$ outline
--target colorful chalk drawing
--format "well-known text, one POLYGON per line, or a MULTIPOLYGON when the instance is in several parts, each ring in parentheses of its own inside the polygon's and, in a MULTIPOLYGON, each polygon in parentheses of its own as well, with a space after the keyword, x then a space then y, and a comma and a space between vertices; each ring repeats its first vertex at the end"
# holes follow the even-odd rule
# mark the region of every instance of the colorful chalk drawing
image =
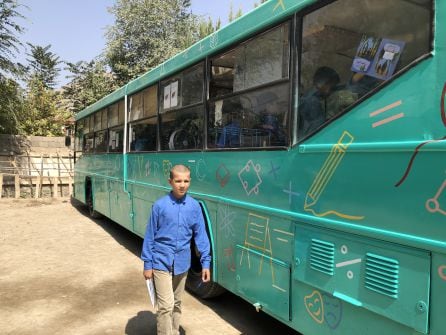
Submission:
MULTIPOLYGON (((353 259, 337 263, 335 266, 338 268, 348 267, 352 265, 357 264, 362 262, 362 259, 360 258, 355 258, 357 259, 353 259)), ((342 245, 340 249, 341 253, 345 255, 348 254, 348 246, 346 245, 342 245)), ((348 270, 346 273, 347 278, 351 280, 354 276, 354 272, 352 270, 348 270)))
POLYGON ((278 9, 280 7, 283 9, 281 10, 285 10, 285 6, 283 0, 277 0, 278 3, 276 5, 273 9, 273 11, 277 11, 275 10, 278 9))
POLYGON ((279 166, 275 166, 273 162, 274 161, 269 162, 271 163, 271 170, 267 173, 269 174, 273 174, 275 180, 277 180, 277 175, 278 169, 279 171, 281 167, 279 166))
POLYGON ((322 294, 323 299, 324 309, 324 320, 328 327, 334 330, 337 328, 342 320, 343 310, 343 305, 342 300, 339 299, 325 293, 322 294))
POLYGON ((252 160, 249 160, 243 168, 243 169, 239 171, 238 175, 244 189, 248 196, 253 193, 257 195, 259 192, 259 187, 262 183, 262 178, 261 180, 260 174, 261 168, 259 164, 255 165, 252 160))
POLYGON ((146 164, 145 165, 145 174, 146 178, 148 176, 150 176, 151 172, 151 164, 150 160, 147 160, 146 164))
POLYGON ((306 195, 304 206, 304 210, 312 213, 316 216, 321 217, 329 215, 335 215, 346 219, 355 220, 360 220, 364 219, 364 216, 357 216, 344 214, 334 210, 329 210, 322 213, 317 213, 312 207, 317 204, 319 199, 343 158, 350 144, 354 141, 354 137, 348 132, 344 131, 337 143, 333 146, 329 155, 318 173, 306 195))
POLYGON ((323 298, 319 291, 314 290, 311 294, 304 297, 304 304, 308 313, 317 323, 322 324, 324 321, 324 305, 323 298))
POLYGON ((343 310, 343 305, 341 300, 330 295, 325 293, 321 294, 319 291, 315 290, 312 293, 304 297, 304 304, 306 309, 309 314, 317 323, 321 324, 325 322, 329 328, 333 330, 337 328, 342 320, 343 310))
POLYGON ((202 181, 206 178, 207 174, 207 166, 206 162, 202 159, 199 159, 198 162, 195 160, 188 160, 189 166, 190 167, 191 171, 195 170, 195 175, 197 179, 197 180, 202 181))
POLYGON ((446 92, 446 84, 445 82, 442 92, 440 104, 440 108, 441 118, 444 125, 446 128, 446 98, 445 100, 446 92))
POLYGON ((236 271, 235 264, 234 256, 232 247, 229 247, 224 249, 224 256, 226 260, 227 271, 234 272, 236 271))
POLYGON ((277 229, 273 229, 274 233, 281 236, 276 236, 276 240, 283 243, 291 243, 294 241, 293 236, 294 238, 294 234, 290 232, 277 229))
POLYGON ((227 239, 231 238, 235 236, 235 230, 233 226, 233 223, 236 216, 235 212, 230 211, 230 206, 226 205, 227 206, 222 206, 218 208, 219 225, 219 229, 223 232, 226 239, 227 239))
POLYGON ((218 32, 213 33, 210 37, 210 48, 213 49, 217 47, 219 42, 219 39, 218 32))
POLYGON ((170 171, 172 168, 173 167, 171 162, 168 160, 163 160, 163 174, 166 178, 170 178, 170 171))
MULTIPOLYGON (((410 159, 407 167, 402 177, 395 185, 395 187, 398 187, 405 181, 409 174, 415 159, 418 154, 423 146, 427 144, 432 143, 443 141, 446 139, 446 136, 443 137, 438 139, 430 140, 424 142, 418 145, 415 149, 410 159)), ((446 127, 446 117, 445 104, 446 88, 446 84, 445 82, 442 92, 440 102, 440 116, 443 123, 446 127)))
POLYGON ((442 265, 438 267, 438 273, 441 279, 445 281, 446 281, 446 265, 442 265))
POLYGON ((245 238, 244 245, 249 250, 242 250, 239 264, 242 265, 245 253, 248 265, 248 268, 251 268, 250 260, 249 249, 254 249, 262 253, 262 257, 259 265, 258 274, 262 274, 264 254, 265 255, 269 256, 272 282, 272 287, 283 292, 287 291, 283 288, 278 286, 275 279, 274 265, 272 260, 273 256, 271 238, 269 227, 269 218, 255 214, 249 213, 245 231, 245 238))
POLYGON ((422 147, 430 143, 438 142, 442 141, 446 139, 446 136, 440 139, 426 141, 418 145, 415 149, 409 162, 405 172, 404 173, 402 177, 395 185, 395 187, 398 187, 405 181, 409 174, 415 159, 419 152, 421 148, 422 147))
POLYGON ((229 181, 231 176, 230 171, 226 168, 225 164, 221 163, 219 167, 217 168, 216 173, 216 178, 218 182, 219 182, 221 187, 225 187, 226 185, 229 181))
MULTIPOLYGON (((375 128, 391 122, 404 117, 404 113, 399 113, 381 120, 376 122, 372 123, 372 128, 375 128)), ((376 111, 370 113, 369 115, 371 118, 388 111, 392 109, 401 105, 402 105, 402 100, 399 100, 376 111)))
POLYGON ((288 193, 289 201, 290 206, 292 202, 292 197, 295 196, 300 196, 300 193, 294 192, 292 190, 292 182, 290 179, 289 183, 289 187, 290 188, 286 189, 281 190, 285 193, 288 193))
POLYGON ((432 213, 438 212, 439 213, 443 215, 446 215, 446 210, 441 208, 438 200, 442 194, 443 192, 443 198, 445 198, 446 196, 446 190, 445 192, 446 184, 446 180, 444 180, 442 184, 434 196, 434 197, 427 200, 425 205, 427 210, 432 213))

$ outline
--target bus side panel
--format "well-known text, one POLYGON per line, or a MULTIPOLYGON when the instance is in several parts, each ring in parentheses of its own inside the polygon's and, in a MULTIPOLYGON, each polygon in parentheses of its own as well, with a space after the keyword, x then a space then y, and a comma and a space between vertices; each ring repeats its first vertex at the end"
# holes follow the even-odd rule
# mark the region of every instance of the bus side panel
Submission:
POLYGON ((144 237, 149 216, 151 212, 153 204, 158 198, 162 196, 165 192, 152 188, 149 186, 133 185, 132 189, 133 189, 132 197, 133 201, 133 211, 134 231, 138 236, 144 237))
MULTIPOLYGON (((400 246, 356 235, 335 232, 331 230, 296 225, 295 252, 295 270, 293 274, 293 279, 313 286, 315 294, 304 297, 304 306, 298 301, 297 306, 308 308, 313 319, 323 322, 325 316, 314 311, 310 312, 314 300, 319 300, 321 310, 325 308, 322 295, 330 296, 328 306, 332 300, 338 300, 365 309, 413 329, 424 334, 428 333, 431 258, 428 252, 412 248, 400 246)), ((327 314, 327 319, 332 316, 327 314)))
POLYGON ((92 188, 94 203, 94 210, 110 218, 109 195, 109 182, 107 177, 101 176, 96 176, 92 178, 92 188))
POLYGON ((432 256, 432 264, 431 287, 432 292, 430 305, 431 309, 430 320, 430 328, 431 334, 440 335, 445 333, 445 309, 446 287, 446 255, 442 254, 434 253, 432 256))
POLYGON ((124 188, 124 184, 122 181, 114 180, 110 180, 110 218, 114 221, 128 229, 133 231, 132 206, 131 193, 129 193, 131 190, 131 186, 128 186, 127 192, 124 188))
POLYGON ((85 174, 78 172, 77 171, 74 175, 74 184, 73 193, 74 191, 73 197, 83 203, 86 204, 85 188, 85 178, 86 178, 85 174))

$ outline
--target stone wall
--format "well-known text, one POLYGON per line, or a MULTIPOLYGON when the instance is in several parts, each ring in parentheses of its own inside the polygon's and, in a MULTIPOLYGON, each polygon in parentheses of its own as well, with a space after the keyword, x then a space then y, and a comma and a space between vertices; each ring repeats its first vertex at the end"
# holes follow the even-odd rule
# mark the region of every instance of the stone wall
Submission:
POLYGON ((36 197, 67 196, 71 193, 73 170, 73 154, 72 147, 65 147, 65 137, 16 136, 12 135, 0 135, 0 197, 36 197))

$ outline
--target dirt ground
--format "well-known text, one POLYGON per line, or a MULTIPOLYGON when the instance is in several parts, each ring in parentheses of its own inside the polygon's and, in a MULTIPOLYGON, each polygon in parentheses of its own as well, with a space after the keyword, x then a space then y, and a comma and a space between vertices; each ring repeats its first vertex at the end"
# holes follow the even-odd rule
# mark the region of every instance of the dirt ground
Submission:
MULTIPOLYGON (((65 198, 61 199, 26 200, 0 199, 0 333, 17 335, 64 334, 156 334, 155 313, 149 302, 146 287, 142 275, 142 263, 139 258, 141 239, 107 219, 90 220, 84 207, 65 198)), ((182 334, 192 335, 213 334, 298 334, 263 313, 256 313, 252 306, 228 292, 215 300, 201 301, 186 293, 182 323, 182 334)))

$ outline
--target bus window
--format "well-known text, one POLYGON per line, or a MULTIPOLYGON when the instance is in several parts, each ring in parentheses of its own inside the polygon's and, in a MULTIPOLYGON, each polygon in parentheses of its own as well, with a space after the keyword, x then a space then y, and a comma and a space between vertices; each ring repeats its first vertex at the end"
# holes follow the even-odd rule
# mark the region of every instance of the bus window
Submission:
POLYGON ((243 94, 227 98, 214 101, 210 104, 208 126, 208 148, 266 147, 277 146, 286 146, 288 143, 288 133, 289 127, 288 123, 289 95, 288 83, 284 83, 243 94))
POLYGON ((107 151, 107 130, 103 130, 95 132, 94 137, 94 149, 95 153, 106 153, 107 151))
POLYGON ((156 145, 157 131, 157 117, 153 117, 131 124, 130 127, 130 151, 156 151, 157 147, 156 145))
POLYGON ((130 97, 130 121, 131 121, 129 134, 129 150, 133 152, 136 151, 157 151, 157 87, 158 86, 154 85, 130 97))
POLYGON ((118 105, 117 104, 113 104, 108 108, 109 112, 109 127, 113 127, 119 125, 118 109, 118 105))
POLYGON ((89 133, 84 136, 84 140, 83 142, 84 146, 83 149, 83 153, 93 153, 94 149, 94 133, 89 133))
POLYGON ((196 104, 202 102, 204 83, 204 67, 203 63, 199 63, 199 64, 176 75, 171 77, 167 80, 162 82, 161 86, 162 88, 161 94, 163 95, 162 104, 162 110, 163 112, 196 104))
POLYGON ((129 97, 129 120, 132 121, 141 119, 143 116, 143 96, 142 91, 138 93, 133 95, 129 97))
POLYGON ((174 150, 201 149, 203 146, 203 109, 202 104, 198 106, 179 110, 174 110, 160 115, 160 132, 161 150, 174 150))
POLYGON ((143 97, 143 101, 144 117, 149 117, 156 116, 157 114, 158 109, 157 100, 158 102, 157 95, 158 92, 157 85, 154 85, 142 91, 143 97))
POLYGON ((203 149, 203 144, 204 110, 202 102, 203 98, 204 82, 204 63, 199 64, 181 72, 169 78, 161 83, 160 137, 160 146, 161 150, 172 150, 203 149))
POLYGON ((118 153, 123 151, 124 130, 124 128, 122 127, 116 127, 109 130, 108 153, 109 152, 118 152, 118 153))
POLYGON ((78 158, 81 156, 83 148, 84 130, 85 119, 81 119, 83 120, 79 120, 76 122, 75 131, 75 138, 74 149, 76 153, 76 157, 78 158))
POLYGON ((372 1, 338 0, 314 11, 303 17, 302 42, 301 46, 299 93, 299 125, 298 136, 301 138, 312 132, 356 102, 359 98, 372 92, 375 88, 422 55, 427 54, 430 50, 431 0, 422 0, 414 2, 401 0, 389 1, 372 1))
POLYGON ((234 49, 211 60, 211 78, 209 92, 210 98, 220 97, 235 92, 242 91, 247 89, 283 79, 288 78, 289 74, 289 24, 286 23, 242 44, 234 49))

